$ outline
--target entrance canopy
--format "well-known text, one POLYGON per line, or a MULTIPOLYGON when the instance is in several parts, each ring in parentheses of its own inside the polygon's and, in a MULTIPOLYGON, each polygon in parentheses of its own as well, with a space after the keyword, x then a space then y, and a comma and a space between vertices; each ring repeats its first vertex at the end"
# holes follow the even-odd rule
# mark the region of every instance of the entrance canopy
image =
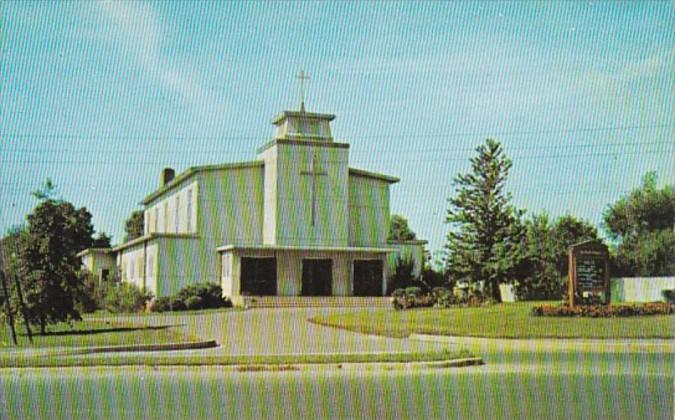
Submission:
POLYGON ((397 248, 363 247, 310 247, 288 246, 246 245, 232 245, 216 248, 220 255, 221 267, 221 282, 224 294, 233 299, 233 304, 242 296, 383 296, 386 289, 385 284, 387 276, 387 254, 397 252, 397 248))
POLYGON ((384 254, 397 253, 398 249, 394 247, 341 247, 319 246, 305 247, 307 246, 289 246, 267 245, 256 245, 234 244, 222 246, 215 249, 219 252, 228 252, 245 250, 260 251, 290 251, 325 252, 370 253, 384 254))

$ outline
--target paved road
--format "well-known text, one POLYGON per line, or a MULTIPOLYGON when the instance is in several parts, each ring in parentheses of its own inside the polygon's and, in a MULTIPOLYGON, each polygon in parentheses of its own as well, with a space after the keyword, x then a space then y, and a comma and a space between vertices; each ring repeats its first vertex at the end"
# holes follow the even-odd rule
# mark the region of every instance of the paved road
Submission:
POLYGON ((242 312, 233 311, 201 315, 157 316, 139 318, 139 322, 152 325, 178 325, 187 331, 196 331, 201 338, 214 338, 224 345, 219 350, 230 354, 320 352, 400 351, 463 345, 483 356, 486 366, 439 370, 311 369, 285 372, 236 372, 231 369, 182 367, 153 368, 149 367, 38 369, 0 369, 0 419, 25 418, 158 418, 257 418, 340 418, 403 418, 578 419, 597 418, 624 419, 673 419, 673 348, 658 342, 630 342, 628 348, 615 347, 621 343, 570 343, 562 347, 510 340, 454 339, 452 344, 391 339, 361 335, 305 323, 307 316, 334 309, 262 309, 242 312), (584 345, 581 351, 573 351, 577 345, 584 345))
POLYGON ((360 334, 310 323, 306 319, 319 314, 346 311, 351 309, 333 308, 275 308, 273 309, 254 309, 243 311, 212 312, 199 315, 161 315, 135 318, 133 322, 146 325, 172 325, 202 339, 214 339, 222 346, 212 350, 199 350, 200 355, 218 353, 235 355, 284 354, 386 352, 405 352, 435 349, 458 348, 453 344, 415 341, 360 334))
POLYGON ((629 364, 629 368, 614 373, 612 366, 623 364, 626 360, 605 362, 599 369, 580 372, 568 372, 549 361, 540 366, 516 364, 507 369, 493 365, 457 369, 404 371, 366 370, 316 370, 285 372, 234 372, 217 368, 148 368, 38 369, 6 370, 0 372, 0 419, 121 418, 176 419, 224 418, 241 419, 454 419, 644 419, 673 419, 673 377, 666 373, 673 365, 649 356, 629 364))

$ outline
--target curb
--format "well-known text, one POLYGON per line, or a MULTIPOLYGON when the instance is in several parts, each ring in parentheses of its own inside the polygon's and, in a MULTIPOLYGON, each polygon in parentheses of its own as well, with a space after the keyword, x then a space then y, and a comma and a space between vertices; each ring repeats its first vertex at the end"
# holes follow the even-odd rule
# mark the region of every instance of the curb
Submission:
POLYGON ((436 369, 455 368, 485 365, 484 361, 479 357, 455 359, 425 362, 355 362, 333 363, 292 363, 272 364, 268 363, 254 364, 216 365, 222 368, 239 372, 283 371, 318 370, 397 370, 420 369, 436 369))
POLYGON ((444 360, 424 362, 366 362, 294 363, 250 363, 220 364, 216 363, 200 365, 180 364, 159 364, 155 365, 151 363, 135 364, 108 365, 104 364, 91 366, 36 366, 0 367, 0 376, 3 370, 24 369, 105 369, 123 369, 127 368, 138 369, 142 368, 155 370, 170 369, 193 369, 197 367, 208 367, 228 371, 242 373, 271 372, 304 371, 310 370, 315 371, 371 371, 378 370, 382 371, 436 369, 458 368, 485 365, 484 361, 478 357, 444 360))
POLYGON ((142 352, 187 350, 213 348, 218 347, 218 343, 214 340, 208 340, 206 341, 188 342, 178 343, 156 344, 124 345, 83 348, 75 350, 73 354, 79 355, 82 354, 87 354, 123 352, 142 352))

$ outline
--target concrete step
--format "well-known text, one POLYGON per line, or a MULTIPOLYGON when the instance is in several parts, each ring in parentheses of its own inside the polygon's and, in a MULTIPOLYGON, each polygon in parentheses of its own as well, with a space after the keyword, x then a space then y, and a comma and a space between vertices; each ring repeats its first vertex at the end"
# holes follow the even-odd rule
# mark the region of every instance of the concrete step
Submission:
POLYGON ((391 307, 391 297, 344 297, 340 296, 312 297, 300 296, 296 297, 276 296, 246 296, 242 298, 245 306, 251 308, 270 308, 279 307, 283 308, 302 307, 391 307))

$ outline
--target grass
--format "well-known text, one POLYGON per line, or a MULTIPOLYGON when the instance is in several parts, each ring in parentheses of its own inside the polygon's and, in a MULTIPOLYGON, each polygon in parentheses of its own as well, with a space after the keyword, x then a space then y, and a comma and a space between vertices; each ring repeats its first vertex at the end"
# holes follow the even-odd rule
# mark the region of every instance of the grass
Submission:
POLYGON ((344 314, 333 314, 314 317, 310 321, 322 325, 335 327, 357 332, 395 337, 406 337, 413 333, 441 335, 498 338, 574 338, 597 339, 628 338, 675 338, 675 318, 671 316, 653 316, 610 318, 584 318, 538 317, 530 316, 531 308, 543 302, 519 302, 501 304, 483 308, 419 309, 396 311, 385 309, 366 309, 344 314))
MULTIPOLYGON (((48 327, 47 333, 43 336, 38 334, 33 326, 33 345, 30 344, 24 325, 20 324, 16 325, 17 336, 20 348, 79 347, 171 343, 189 341, 194 341, 195 338, 187 336, 171 325, 153 326, 141 326, 126 322, 119 322, 87 320, 71 324, 61 323, 48 327)), ((16 348, 12 344, 10 328, 3 323, 0 327, 0 350, 16 348)))
POLYGON ((247 365, 251 366, 270 365, 284 366, 304 364, 369 363, 396 363, 446 361, 474 357, 467 350, 453 351, 444 350, 438 351, 407 353, 383 353, 286 355, 202 355, 196 356, 182 355, 176 356, 159 353, 148 354, 80 355, 70 355, 66 352, 38 356, 21 356, 14 354, 6 354, 0 353, 0 368, 41 367, 62 367, 119 366, 214 366, 247 365))

